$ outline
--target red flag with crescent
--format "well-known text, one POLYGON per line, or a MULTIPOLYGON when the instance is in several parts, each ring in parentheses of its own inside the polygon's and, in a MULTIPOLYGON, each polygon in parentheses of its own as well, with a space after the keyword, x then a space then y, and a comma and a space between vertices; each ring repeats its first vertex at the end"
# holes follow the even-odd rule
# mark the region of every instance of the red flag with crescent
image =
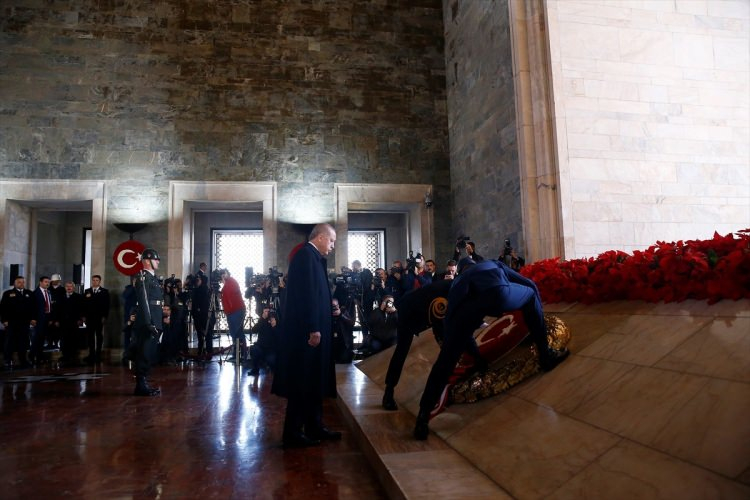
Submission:
POLYGON ((113 257, 114 267, 121 273, 128 276, 134 275, 142 269, 142 264, 140 260, 140 256, 144 249, 146 248, 144 244, 136 240, 131 239, 120 244, 115 250, 113 257))

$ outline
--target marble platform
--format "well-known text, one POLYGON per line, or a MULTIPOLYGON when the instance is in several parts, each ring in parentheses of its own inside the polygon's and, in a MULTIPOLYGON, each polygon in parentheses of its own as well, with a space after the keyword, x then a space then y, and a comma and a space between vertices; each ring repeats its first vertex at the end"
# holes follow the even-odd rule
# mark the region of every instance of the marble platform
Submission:
POLYGON ((536 375, 503 394, 472 404, 454 405, 431 421, 428 441, 415 441, 411 435, 419 399, 437 347, 429 332, 415 339, 396 393, 399 410, 391 413, 380 408, 385 374, 391 353, 391 349, 362 361, 356 366, 338 366, 339 406, 391 498, 666 498, 707 498, 750 499, 750 301, 723 301, 713 305, 695 301, 666 304, 614 302, 595 305, 551 304, 544 309, 561 317, 572 328, 571 357, 553 372, 536 375))

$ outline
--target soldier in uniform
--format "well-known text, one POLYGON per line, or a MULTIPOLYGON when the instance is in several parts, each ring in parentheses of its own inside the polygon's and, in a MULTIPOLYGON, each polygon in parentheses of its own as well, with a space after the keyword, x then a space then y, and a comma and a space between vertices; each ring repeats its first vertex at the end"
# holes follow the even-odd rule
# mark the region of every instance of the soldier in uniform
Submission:
POLYGON ((140 254, 143 269, 137 277, 135 284, 137 302, 135 323, 133 325, 133 339, 134 345, 131 345, 131 352, 133 356, 136 379, 134 394, 138 396, 155 396, 160 394, 160 389, 149 387, 146 378, 150 371, 151 365, 156 361, 158 343, 163 327, 163 289, 154 273, 159 267, 160 258, 155 249, 147 248, 140 254))

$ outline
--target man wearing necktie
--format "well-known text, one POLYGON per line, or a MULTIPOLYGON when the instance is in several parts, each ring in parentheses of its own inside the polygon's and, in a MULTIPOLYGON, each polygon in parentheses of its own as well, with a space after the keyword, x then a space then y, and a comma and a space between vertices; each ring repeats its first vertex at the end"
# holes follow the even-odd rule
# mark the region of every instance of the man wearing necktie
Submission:
POLYGON ((91 279, 91 288, 84 290, 84 302, 85 320, 87 328, 87 334, 89 355, 83 360, 90 364, 101 362, 101 358, 103 338, 103 327, 107 320, 110 307, 110 300, 108 290, 101 286, 101 275, 93 275, 91 279))
POLYGON ((33 330, 31 342, 31 351, 30 356, 32 364, 37 365, 41 363, 42 359, 44 340, 51 322, 51 298, 48 289, 51 281, 49 276, 41 276, 38 283, 38 287, 33 291, 34 307, 34 314, 31 323, 33 330))

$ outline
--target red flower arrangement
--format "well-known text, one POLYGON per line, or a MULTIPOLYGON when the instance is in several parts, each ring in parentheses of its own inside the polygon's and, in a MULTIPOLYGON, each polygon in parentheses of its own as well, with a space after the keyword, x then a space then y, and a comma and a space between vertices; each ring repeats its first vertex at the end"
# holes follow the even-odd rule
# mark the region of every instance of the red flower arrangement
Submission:
POLYGON ((723 236, 715 233, 713 239, 670 242, 659 242, 643 251, 634 251, 632 255, 621 251, 608 251, 594 258, 563 261, 558 258, 543 260, 523 267, 520 273, 536 282, 544 303, 573 302, 591 303, 615 300, 634 300, 674 302, 689 299, 706 300, 711 304, 723 299, 737 300, 750 297, 750 228, 723 236))

